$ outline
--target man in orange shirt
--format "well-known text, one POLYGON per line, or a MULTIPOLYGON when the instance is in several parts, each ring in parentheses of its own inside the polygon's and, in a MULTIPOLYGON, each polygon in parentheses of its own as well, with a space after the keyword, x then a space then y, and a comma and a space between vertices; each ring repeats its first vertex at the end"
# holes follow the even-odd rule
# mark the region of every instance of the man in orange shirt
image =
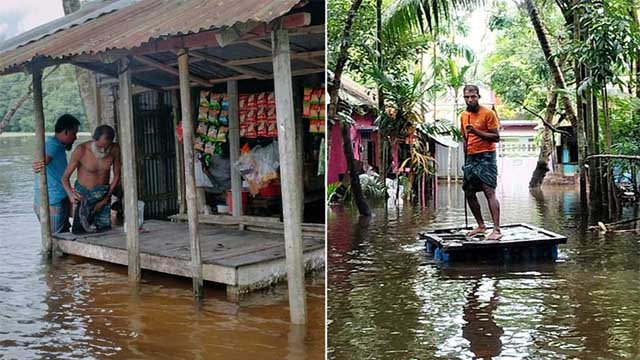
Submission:
POLYGON ((464 140, 466 159, 464 167, 463 188, 466 200, 477 222, 478 226, 467 234, 468 238, 480 234, 485 234, 486 226, 482 217, 480 205, 476 196, 477 192, 482 191, 487 199, 493 223, 493 230, 486 240, 499 240, 502 236, 500 228, 500 206, 495 194, 495 189, 497 185, 497 174, 496 143, 500 141, 499 128, 499 122, 496 114, 491 110, 478 104, 480 96, 478 87, 474 85, 466 85, 463 90, 464 98, 468 108, 461 115, 461 129, 464 140))

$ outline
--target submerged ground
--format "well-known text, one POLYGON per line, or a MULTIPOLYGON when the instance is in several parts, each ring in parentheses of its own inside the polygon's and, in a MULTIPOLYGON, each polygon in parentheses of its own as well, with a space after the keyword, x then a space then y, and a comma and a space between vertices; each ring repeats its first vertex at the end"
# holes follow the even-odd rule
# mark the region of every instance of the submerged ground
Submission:
POLYGON ((143 279, 139 295, 132 295, 127 280, 127 268, 74 257, 60 257, 50 264, 40 258, 40 229, 32 207, 33 189, 33 175, 30 168, 33 157, 33 137, 0 137, 0 359, 90 359, 94 358, 143 359, 324 359, 325 343, 324 280, 320 274, 307 281, 309 322, 307 327, 290 327, 286 286, 279 286, 247 298, 241 305, 225 301, 225 287, 206 286, 206 298, 201 308, 195 307, 191 291, 191 280, 143 271, 143 279))
MULTIPOLYGON (((434 262, 424 251, 424 242, 416 238, 417 233, 434 227, 458 226, 464 223, 463 197, 459 186, 440 186, 435 203, 430 208, 390 207, 387 213, 379 205, 370 220, 358 219, 354 209, 332 208, 328 215, 329 269, 328 285, 329 359, 636 359, 640 357, 640 238, 636 232, 604 235, 589 231, 580 213, 578 193, 572 188, 543 188, 542 192, 530 193, 526 186, 536 159, 500 158, 499 165, 501 172, 497 194, 501 202, 504 223, 528 222, 568 236, 568 244, 561 245, 559 259, 556 263, 514 265, 489 265, 473 264, 445 266, 434 262)), ((482 212, 488 217, 485 201, 482 212)))

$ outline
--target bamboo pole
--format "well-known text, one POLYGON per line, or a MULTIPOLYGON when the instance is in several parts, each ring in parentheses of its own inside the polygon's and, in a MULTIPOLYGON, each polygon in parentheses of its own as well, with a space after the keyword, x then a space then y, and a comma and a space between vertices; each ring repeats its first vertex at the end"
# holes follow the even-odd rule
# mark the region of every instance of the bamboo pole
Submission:
POLYGON ((138 195, 135 147, 135 129, 133 115, 132 87, 130 67, 131 59, 123 58, 119 65, 119 109, 120 139, 122 150, 122 182, 124 193, 124 203, 126 224, 125 225, 128 259, 128 277, 130 283, 139 283, 141 276, 140 254, 138 224, 138 209, 137 207, 138 195))
POLYGON ((227 81, 227 86, 229 109, 229 133, 230 155, 232 202, 232 215, 237 218, 243 214, 242 201, 242 180, 241 175, 237 168, 233 165, 239 160, 240 150, 239 111, 238 104, 238 85, 236 80, 227 81))
POLYGON ((280 161, 280 170, 282 185, 282 192, 286 261, 291 323, 302 324, 306 323, 306 298, 304 282, 304 265, 302 243, 301 216, 302 210, 301 203, 302 191, 299 180, 301 171, 297 156, 290 156, 298 150, 295 138, 296 131, 293 102, 289 36, 286 30, 275 30, 272 35, 274 80, 280 161))
MULTIPOLYGON (((183 215, 186 211, 186 207, 184 175, 184 151, 174 130, 175 140, 176 166, 177 188, 177 196, 179 207, 179 213, 183 215)), ((178 124, 180 121, 179 94, 178 90, 173 90, 171 93, 172 105, 172 109, 174 116, 174 128, 177 129, 178 124)))
MULTIPOLYGON (((35 157, 37 161, 44 161, 46 157, 45 152, 45 125, 43 109, 42 72, 41 68, 34 68, 32 72, 32 85, 34 105, 34 112, 36 127, 36 150, 35 157)), ((50 258, 52 254, 52 239, 50 219, 47 177, 46 168, 39 175, 39 180, 40 202, 39 211, 41 227, 41 232, 42 250, 45 257, 50 258)))
POLYGON ((181 49, 178 53, 179 76, 183 127, 183 141, 185 172, 186 196, 190 239, 191 261, 193 277, 193 288, 194 296, 200 300, 203 296, 203 273, 201 257, 199 231, 199 216, 197 207, 196 188, 194 169, 193 136, 193 125, 191 91, 189 77, 189 72, 188 55, 187 50, 181 49))

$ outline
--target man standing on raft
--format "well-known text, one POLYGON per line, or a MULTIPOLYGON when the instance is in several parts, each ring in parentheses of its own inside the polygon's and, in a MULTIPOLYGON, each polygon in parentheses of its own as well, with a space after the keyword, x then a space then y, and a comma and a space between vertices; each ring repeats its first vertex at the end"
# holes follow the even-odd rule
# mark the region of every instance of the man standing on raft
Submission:
POLYGON ((466 85, 463 90, 464 98, 467 108, 461 115, 461 131, 463 135, 466 162, 464 166, 463 189, 466 200, 473 215, 477 222, 478 226, 467 234, 467 238, 486 233, 486 226, 482 217, 480 205, 476 196, 477 192, 482 191, 487 199, 493 223, 493 230, 485 240, 499 240, 502 236, 500 228, 500 206, 495 194, 495 189, 497 185, 497 168, 496 143, 500 141, 499 128, 499 122, 497 116, 492 110, 480 105, 478 101, 480 97, 479 88, 474 85, 466 85))

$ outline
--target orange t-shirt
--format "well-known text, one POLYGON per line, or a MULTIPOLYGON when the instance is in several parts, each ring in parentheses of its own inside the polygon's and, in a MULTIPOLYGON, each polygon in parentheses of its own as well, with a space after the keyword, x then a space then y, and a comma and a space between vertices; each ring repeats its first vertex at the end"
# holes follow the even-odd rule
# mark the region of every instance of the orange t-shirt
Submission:
POLYGON ((475 154, 485 152, 496 151, 496 143, 485 140, 474 134, 467 134, 465 128, 467 124, 471 123, 475 129, 486 132, 491 129, 499 129, 499 121, 496 114, 490 109, 480 105, 478 112, 474 113, 473 112, 465 111, 461 114, 461 131, 464 137, 467 141, 467 155, 475 154))

